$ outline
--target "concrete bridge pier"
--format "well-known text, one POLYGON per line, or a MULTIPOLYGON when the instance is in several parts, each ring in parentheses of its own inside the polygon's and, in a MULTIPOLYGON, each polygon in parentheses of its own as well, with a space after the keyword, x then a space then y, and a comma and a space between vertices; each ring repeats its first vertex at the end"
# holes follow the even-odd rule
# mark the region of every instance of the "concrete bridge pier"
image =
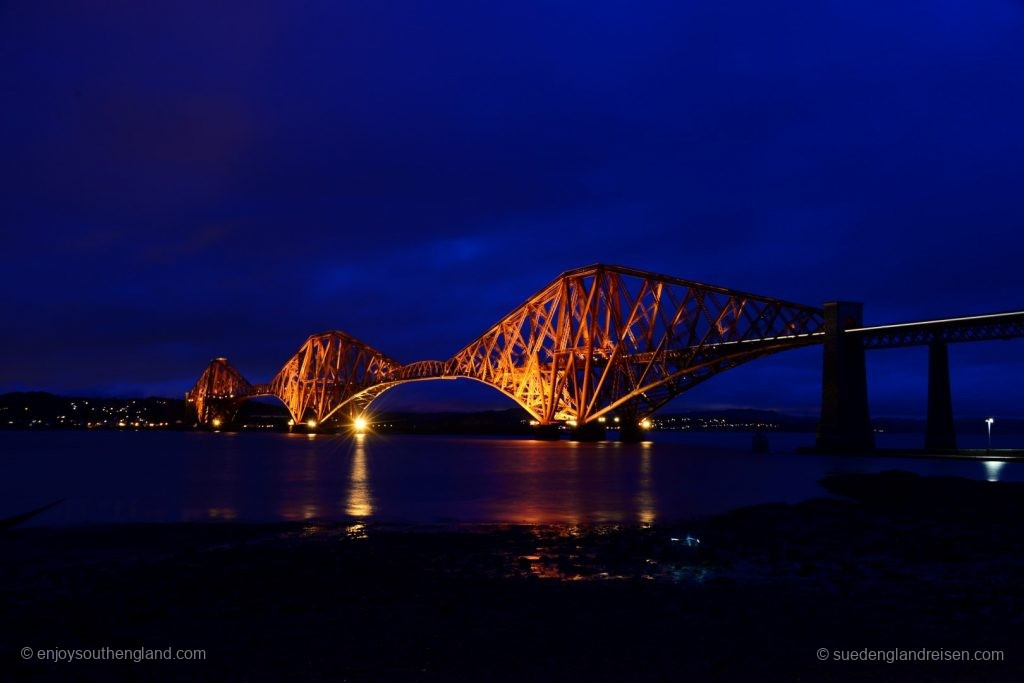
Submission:
POLYGON ((957 450, 957 445, 953 415, 947 344, 942 341, 932 341, 929 348, 928 400, 925 448, 929 450, 957 450))
POLYGON ((638 420, 634 417, 630 417, 629 419, 623 418, 620 423, 619 432, 619 440, 623 442, 637 443, 645 440, 646 436, 645 431, 639 425, 638 420))
POLYGON ((550 440, 555 441, 560 440, 561 436, 560 429, 561 425, 557 423, 552 423, 550 424, 540 424, 532 426, 532 433, 534 438, 541 440, 550 440))
POLYGON ((843 452, 869 451, 874 449, 874 439, 869 416, 864 347, 860 339, 853 339, 844 334, 845 330, 862 326, 862 302, 829 302, 824 305, 824 326, 825 330, 821 419, 819 423, 816 447, 818 451, 843 452))
POLYGON ((571 439, 578 441, 602 441, 606 439, 606 428, 604 423, 594 421, 580 424, 573 429, 571 439))

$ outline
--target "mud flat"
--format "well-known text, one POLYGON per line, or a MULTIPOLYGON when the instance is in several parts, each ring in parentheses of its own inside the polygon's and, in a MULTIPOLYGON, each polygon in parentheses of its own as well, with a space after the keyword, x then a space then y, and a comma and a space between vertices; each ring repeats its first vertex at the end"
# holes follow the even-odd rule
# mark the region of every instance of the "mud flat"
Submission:
POLYGON ((403 527, 355 523, 290 525, 182 524, 10 530, 0 536, 0 601, 5 680, 115 679, 178 680, 690 680, 1023 680, 1024 661, 1024 486, 892 473, 830 477, 823 484, 839 498, 745 508, 713 518, 647 525, 403 527), (206 650, 204 661, 24 661, 18 653, 24 648, 190 648, 206 650), (1002 662, 834 662, 836 650, 922 650, 1003 650, 1002 662), (818 650, 829 650, 830 660, 819 661, 818 650))

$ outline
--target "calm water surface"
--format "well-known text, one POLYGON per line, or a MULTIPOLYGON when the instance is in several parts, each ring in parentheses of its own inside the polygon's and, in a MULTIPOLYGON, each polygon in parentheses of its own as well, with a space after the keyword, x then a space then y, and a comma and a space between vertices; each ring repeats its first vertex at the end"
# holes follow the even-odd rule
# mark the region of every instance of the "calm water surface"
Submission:
MULTIPOLYGON (((33 521, 34 525, 65 525, 116 522, 349 520, 353 518, 402 523, 468 522, 556 523, 657 521, 717 513, 742 505, 774 501, 793 502, 826 494, 816 482, 827 473, 902 469, 927 474, 955 475, 984 480, 1024 480, 1024 464, 874 457, 805 456, 788 453, 752 455, 749 434, 655 433, 655 441, 638 444, 557 442, 494 438, 383 436, 347 437, 323 435, 109 432, 1 432, 0 437, 0 518, 15 514, 63 497, 67 501, 33 521)), ((811 442, 809 434, 772 434, 769 440, 778 452, 811 442)), ((918 438, 902 443, 881 441, 879 445, 914 446, 918 438)))

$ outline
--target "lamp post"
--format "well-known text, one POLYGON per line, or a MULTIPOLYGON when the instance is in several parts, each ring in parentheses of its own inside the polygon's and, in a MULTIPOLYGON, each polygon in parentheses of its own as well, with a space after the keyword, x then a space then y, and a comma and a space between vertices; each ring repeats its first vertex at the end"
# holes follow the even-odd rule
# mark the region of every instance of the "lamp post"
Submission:
POLYGON ((985 422, 987 426, 987 454, 990 454, 991 448, 991 441, 992 425, 994 422, 994 418, 990 417, 986 418, 985 422))

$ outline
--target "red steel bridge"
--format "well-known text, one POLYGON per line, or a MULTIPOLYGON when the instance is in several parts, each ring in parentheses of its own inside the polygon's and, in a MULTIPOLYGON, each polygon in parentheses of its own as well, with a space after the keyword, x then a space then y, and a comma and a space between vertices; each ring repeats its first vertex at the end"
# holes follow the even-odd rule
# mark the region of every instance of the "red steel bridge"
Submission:
MULTIPOLYGON (((447 360, 402 363, 341 331, 311 335, 268 383, 252 384, 223 357, 210 362, 186 397, 202 424, 229 423, 243 402, 257 396, 274 396, 284 403, 296 423, 345 422, 361 417, 375 398, 398 384, 415 381, 467 378, 489 385, 521 405, 539 425, 571 425, 580 438, 600 438, 607 415, 620 417, 622 439, 640 438, 639 423, 676 396, 719 373, 762 356, 813 344, 825 344, 823 408, 819 445, 827 449, 871 447, 863 350, 913 344, 931 344, 935 376, 946 367, 945 385, 948 399, 948 365, 942 366, 946 343, 1024 335, 1024 312, 872 328, 862 328, 860 304, 834 303, 818 308, 619 266, 596 265, 565 272, 447 360)), ((937 403, 936 420, 946 413, 937 403)))

